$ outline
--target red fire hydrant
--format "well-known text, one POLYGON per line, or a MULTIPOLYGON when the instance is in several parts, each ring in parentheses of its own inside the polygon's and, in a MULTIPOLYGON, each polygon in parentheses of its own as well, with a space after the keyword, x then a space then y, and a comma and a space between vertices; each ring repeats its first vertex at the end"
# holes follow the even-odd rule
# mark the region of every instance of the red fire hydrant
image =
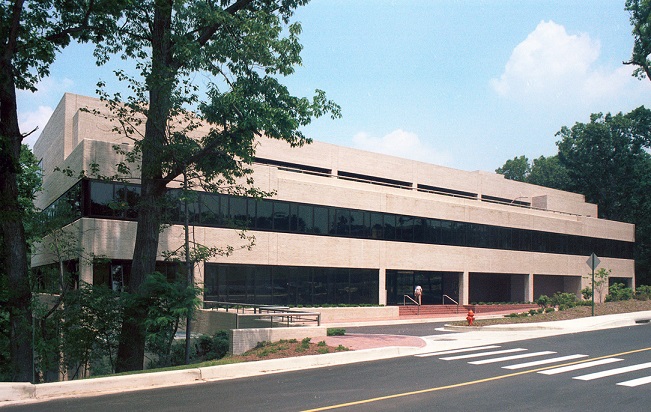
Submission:
POLYGON ((474 316, 475 316, 473 311, 471 310, 469 310, 466 318, 468 322, 468 326, 472 326, 474 321, 474 316))

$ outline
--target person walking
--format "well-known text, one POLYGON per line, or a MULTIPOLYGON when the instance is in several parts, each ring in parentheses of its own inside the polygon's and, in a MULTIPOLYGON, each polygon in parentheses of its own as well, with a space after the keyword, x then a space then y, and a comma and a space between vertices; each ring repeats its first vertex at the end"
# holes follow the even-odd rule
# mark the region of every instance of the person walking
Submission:
POLYGON ((417 302, 419 306, 422 304, 422 287, 419 285, 417 285, 415 289, 414 295, 417 302))

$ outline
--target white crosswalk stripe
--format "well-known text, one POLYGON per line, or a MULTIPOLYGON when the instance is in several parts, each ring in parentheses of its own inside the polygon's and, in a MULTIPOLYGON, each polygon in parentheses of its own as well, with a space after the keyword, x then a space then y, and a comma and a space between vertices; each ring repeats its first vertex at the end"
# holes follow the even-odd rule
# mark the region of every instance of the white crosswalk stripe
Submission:
MULTIPOLYGON (((495 356, 528 351, 528 349, 522 348, 490 350, 500 348, 499 344, 482 346, 431 352, 413 355, 417 357, 431 357, 436 356, 445 361, 472 359, 484 357, 484 359, 468 361, 468 364, 480 365, 511 361, 555 354, 555 351, 545 351, 521 353, 505 356, 495 356)), ((536 373, 546 375, 553 375, 582 370, 623 361, 625 359, 612 357, 588 361, 577 361, 577 363, 540 370, 536 373)), ((549 357, 532 361, 502 366, 502 369, 514 370, 554 364, 589 357, 585 354, 573 354, 563 356, 549 357)), ((651 369, 651 362, 647 362, 629 366, 616 368, 572 377, 572 379, 586 381, 612 376, 645 369, 651 369)), ((651 375, 616 383, 620 386, 635 387, 651 383, 651 375)))
POLYGON ((445 355, 459 353, 478 351, 481 350, 499 348, 499 345, 489 345, 487 346, 483 346, 451 350, 435 352, 431 352, 422 354, 417 354, 413 356, 417 357, 427 357, 445 355))
POLYGON ((623 382, 617 383, 617 385, 630 387, 634 387, 642 385, 651 383, 651 376, 646 376, 648 377, 644 377, 627 381, 623 382))
POLYGON ((615 375, 643 369, 651 368, 651 361, 646 363, 638 364, 625 367, 617 368, 585 375, 573 377, 573 379, 582 380, 587 381, 604 377, 613 376, 615 375))
POLYGON ((587 357, 590 355, 579 354, 571 355, 545 359, 512 365, 504 366, 501 368, 512 370, 543 365, 562 362, 565 361, 587 357))
POLYGON ((623 359, 617 358, 606 358, 603 359, 571 365, 540 371, 538 373, 546 375, 553 375, 570 371, 578 370, 611 363, 616 362, 623 361, 623 359))
POLYGON ((555 354, 557 352, 549 351, 542 351, 540 352, 535 352, 523 354, 494 358, 468 362, 469 364, 478 365, 502 362, 513 360, 533 357, 547 355, 551 354, 555 354))
POLYGON ((442 360, 455 360, 473 358, 502 354, 509 353, 525 351, 528 349, 520 348, 516 348, 514 349, 510 349, 477 353, 462 355, 446 357, 439 358, 442 360))

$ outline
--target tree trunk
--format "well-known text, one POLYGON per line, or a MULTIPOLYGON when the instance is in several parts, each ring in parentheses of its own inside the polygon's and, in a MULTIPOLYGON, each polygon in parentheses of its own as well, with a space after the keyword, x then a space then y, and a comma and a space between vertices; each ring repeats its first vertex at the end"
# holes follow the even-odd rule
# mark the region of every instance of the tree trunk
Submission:
POLYGON ((32 345, 32 327, 31 294, 29 281, 26 239, 22 220, 23 212, 18 200, 17 174, 20 173, 20 153, 22 138, 18 124, 15 87, 11 62, 3 58, 0 63, 0 231, 4 244, 2 255, 3 261, 8 278, 9 295, 8 306, 10 314, 10 352, 14 381, 33 381, 32 345))
MULTIPOLYGON (((171 33, 172 0, 160 0, 155 3, 152 43, 152 65, 151 72, 147 80, 147 86, 149 90, 149 108, 142 145, 141 196, 138 208, 138 221, 131 273, 128 285, 128 291, 137 295, 142 295, 141 286, 147 275, 155 271, 159 238, 160 227, 163 222, 163 208, 167 182, 162 179, 163 173, 160 159, 165 149, 167 123, 170 111, 173 85, 176 73, 171 64, 172 57, 170 37, 171 33)), ((148 309, 139 304, 126 307, 121 333, 116 366, 117 372, 143 369, 146 332, 145 323, 148 309)))

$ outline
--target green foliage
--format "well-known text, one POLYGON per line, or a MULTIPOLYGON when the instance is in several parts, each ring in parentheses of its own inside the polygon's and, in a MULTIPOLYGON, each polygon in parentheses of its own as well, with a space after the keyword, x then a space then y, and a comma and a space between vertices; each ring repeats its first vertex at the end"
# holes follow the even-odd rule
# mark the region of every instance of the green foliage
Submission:
POLYGON ((507 160, 503 166, 495 170, 496 173, 504 175, 507 179, 524 182, 527 181, 527 177, 529 176, 531 170, 528 159, 524 156, 519 156, 521 157, 516 157, 510 160, 507 160))
POLYGON ((646 78, 651 79, 651 64, 649 58, 651 54, 651 22, 648 17, 651 13, 651 5, 648 0, 626 0, 625 7, 630 16, 630 22, 633 28, 632 32, 634 37, 634 45, 630 61, 623 62, 637 67, 633 73, 636 78, 642 79, 646 78))
POLYGON ((591 300, 592 298, 592 288, 591 286, 587 286, 581 290, 581 293, 584 300, 591 300))
POLYGON ((538 299, 536 303, 540 306, 544 308, 545 308, 551 305, 551 299, 546 295, 541 295, 538 299))
POLYGON ((303 338, 301 342, 301 347, 305 349, 308 349, 310 345, 311 339, 312 338, 307 337, 305 338, 303 338))
POLYGON ((147 350, 157 356, 151 363, 157 367, 171 365, 172 345, 181 320, 186 318, 190 308, 196 307, 200 303, 198 296, 201 290, 193 286, 188 286, 183 282, 169 282, 162 273, 155 272, 145 278, 139 294, 130 295, 125 293, 129 305, 145 308, 146 312, 145 326, 147 333, 147 350))
POLYGON ((575 307, 577 303, 577 299, 575 294, 571 293, 566 293, 556 292, 551 298, 551 306, 558 306, 559 310, 563 310, 567 308, 575 307))
MULTIPOLYGON (((292 148, 309 142, 301 130, 314 119, 329 114, 334 118, 340 117, 340 107, 328 99, 323 91, 316 90, 312 98, 294 96, 280 80, 294 72, 294 67, 301 63, 300 24, 290 22, 297 7, 306 4, 307 0, 254 1, 240 2, 169 1, 147 0, 133 3, 126 10, 120 37, 103 40, 96 51, 99 63, 105 63, 112 54, 121 54, 125 60, 135 62, 140 77, 134 78, 122 72, 117 73, 119 80, 128 83, 132 94, 125 99, 119 94, 111 96, 100 86, 102 97, 113 112, 107 117, 115 122, 114 131, 133 140, 133 146, 123 151, 126 161, 117 168, 121 175, 139 169, 143 189, 139 209, 135 253, 142 261, 132 269, 130 289, 139 291, 141 279, 155 267, 160 226, 166 223, 162 207, 167 184, 184 175, 192 182, 200 182, 202 189, 257 197, 269 195, 255 187, 250 176, 257 138, 261 136, 286 141, 292 148), (211 81, 200 86, 192 82, 200 74, 211 81)), ((140 369, 140 348, 144 340, 142 333, 143 312, 133 310, 121 338, 119 370, 140 369)))
POLYGON ((78 289, 66 291, 58 300, 54 298, 47 300, 45 294, 35 304, 34 313, 36 321, 35 336, 36 373, 40 382, 57 381, 60 373, 68 379, 76 379, 91 375, 111 373, 114 371, 117 346, 122 314, 122 304, 120 296, 105 286, 95 286, 82 282, 78 289))
POLYGON ((567 170, 560 162, 557 156, 541 156, 538 158, 533 160, 530 172, 525 182, 537 185, 563 190, 567 190, 570 184, 567 170))
POLYGON ((634 297, 634 292, 632 288, 625 287, 625 285, 621 283, 615 283, 609 287, 609 293, 606 297, 606 301, 621 301, 630 300, 634 297))
POLYGON ((641 285, 636 288, 635 294, 635 298, 639 300, 647 300, 651 299, 651 286, 649 285, 641 285))
POLYGON ((344 336, 345 334, 345 329, 341 328, 328 328, 327 331, 327 336, 344 336))
POLYGON ((229 334, 227 330, 219 330, 212 337, 202 336, 197 344, 197 358, 201 360, 214 360, 223 358, 229 352, 229 334))
MULTIPOLYGON (((600 268, 594 272, 594 282, 595 300, 602 302, 604 294, 608 285, 608 280, 612 273, 612 270, 603 268, 600 268)), ((586 289, 590 289, 590 300, 592 297, 592 274, 583 277, 590 281, 590 285, 580 292, 585 296, 584 291, 586 289)))

